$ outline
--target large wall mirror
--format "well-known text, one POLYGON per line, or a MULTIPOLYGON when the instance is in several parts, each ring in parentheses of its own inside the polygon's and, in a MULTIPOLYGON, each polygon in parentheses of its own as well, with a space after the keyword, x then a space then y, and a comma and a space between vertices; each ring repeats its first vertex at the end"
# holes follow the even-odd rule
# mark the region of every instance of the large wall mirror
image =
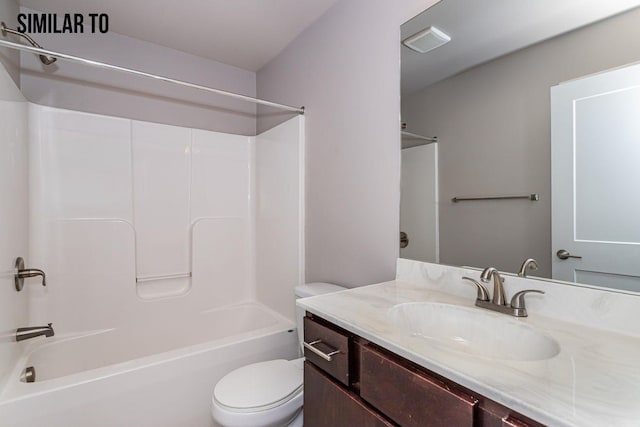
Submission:
POLYGON ((542 0, 531 2, 504 0, 444 0, 402 25, 402 192, 400 213, 401 257, 451 265, 481 267, 493 266, 503 271, 517 272, 525 259, 534 258, 540 268, 528 275, 640 292, 640 65, 633 65, 640 61, 640 1, 542 0))

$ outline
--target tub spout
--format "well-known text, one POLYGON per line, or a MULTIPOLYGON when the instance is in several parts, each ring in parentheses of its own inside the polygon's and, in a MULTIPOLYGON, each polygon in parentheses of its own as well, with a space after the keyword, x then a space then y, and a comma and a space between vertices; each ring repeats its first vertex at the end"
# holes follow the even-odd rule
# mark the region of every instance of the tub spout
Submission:
POLYGON ((28 327, 24 327, 16 329, 16 340, 17 342, 33 338, 40 336, 50 337, 54 336, 54 331, 51 323, 49 323, 48 326, 28 327))

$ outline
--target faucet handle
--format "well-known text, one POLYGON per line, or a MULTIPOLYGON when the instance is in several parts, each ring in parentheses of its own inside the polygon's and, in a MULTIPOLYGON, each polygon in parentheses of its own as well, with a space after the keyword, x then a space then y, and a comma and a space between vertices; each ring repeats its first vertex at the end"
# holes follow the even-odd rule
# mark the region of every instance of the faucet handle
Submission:
POLYGON ((514 316, 519 317, 527 317, 528 315, 526 310, 525 303, 524 295, 528 293, 537 293, 544 294, 545 292, 539 290, 532 289, 520 291, 515 294, 514 295, 511 300, 511 309, 514 316))
MULTIPOLYGON (((525 310, 525 302, 524 295, 528 293, 534 293, 545 294, 545 292, 540 290, 530 289, 526 290, 520 291, 513 295, 511 302, 511 308, 525 310)), ((526 315, 526 310, 524 314, 526 315)))
POLYGON ((24 278, 36 277, 38 276, 42 277, 42 286, 46 286, 46 276, 44 271, 39 269, 29 269, 25 268, 24 258, 18 257, 15 262, 15 267, 14 284, 15 288, 18 292, 22 290, 24 285, 24 278))
POLYGON ((489 297, 487 289, 480 283, 474 279, 466 276, 461 278, 464 280, 467 280, 471 282, 476 285, 477 289, 477 299, 481 301, 489 301, 489 297))

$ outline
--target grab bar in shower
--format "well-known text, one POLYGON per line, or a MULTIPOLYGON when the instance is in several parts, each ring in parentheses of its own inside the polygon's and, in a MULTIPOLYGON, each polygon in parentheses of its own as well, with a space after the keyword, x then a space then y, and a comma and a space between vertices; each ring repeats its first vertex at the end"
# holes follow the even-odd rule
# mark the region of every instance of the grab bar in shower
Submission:
POLYGON ((521 199, 527 199, 533 201, 539 201, 539 195, 536 193, 526 195, 519 195, 497 196, 475 197, 454 197, 450 200, 454 203, 462 201, 467 201, 488 200, 498 200, 521 199))
POLYGON ((165 280, 181 278, 192 278, 192 272, 188 272, 186 273, 182 273, 165 275, 145 276, 136 277, 136 283, 161 280, 165 280))

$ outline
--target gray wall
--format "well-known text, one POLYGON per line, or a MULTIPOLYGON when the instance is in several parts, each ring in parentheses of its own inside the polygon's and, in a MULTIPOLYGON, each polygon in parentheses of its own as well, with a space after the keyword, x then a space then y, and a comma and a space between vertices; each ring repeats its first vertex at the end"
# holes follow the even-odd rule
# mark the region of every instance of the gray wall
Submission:
MULTIPOLYGON (((39 104, 95 113, 245 135, 255 135, 255 105, 212 94, 136 77, 131 77, 112 71, 99 69, 60 60, 52 66, 43 66, 34 54, 22 53, 21 89, 28 100, 39 104)), ((151 43, 109 32, 105 34, 38 34, 33 36, 45 48, 105 62, 255 97, 255 73, 151 43)), ((22 12, 30 12, 25 7, 22 12)))
POLYGON ((440 262, 453 265, 492 266, 508 271, 515 271, 526 257, 535 257, 542 268, 535 274, 551 276, 551 255, 550 107, 549 88, 557 83, 624 64, 640 60, 640 9, 539 44, 479 66, 402 99, 402 116, 413 132, 439 136, 440 218, 440 262), (540 202, 519 201, 450 203, 453 196, 525 194, 534 192, 540 193, 540 202))
MULTIPOLYGON (((6 48, 0 48, 0 61, 16 84, 19 86, 19 80, 20 56, 18 52, 14 50, 6 48)), ((16 0, 0 0, 0 21, 3 21, 8 27, 15 28, 17 23, 18 6, 16 0)), ((0 36, 0 38, 5 39, 5 37, 0 36)), ((12 39, 6 39, 12 41, 12 39)))
MULTIPOLYGON (((306 107, 307 176, 306 201, 306 281, 329 281, 348 286, 353 286, 393 279, 399 248, 400 150, 399 120, 400 110, 400 25, 435 2, 431 0, 341 0, 318 21, 303 33, 276 58, 259 71, 257 77, 258 95, 265 98, 306 107)), ((284 117, 266 112, 258 119, 258 131, 266 129, 284 117)))

